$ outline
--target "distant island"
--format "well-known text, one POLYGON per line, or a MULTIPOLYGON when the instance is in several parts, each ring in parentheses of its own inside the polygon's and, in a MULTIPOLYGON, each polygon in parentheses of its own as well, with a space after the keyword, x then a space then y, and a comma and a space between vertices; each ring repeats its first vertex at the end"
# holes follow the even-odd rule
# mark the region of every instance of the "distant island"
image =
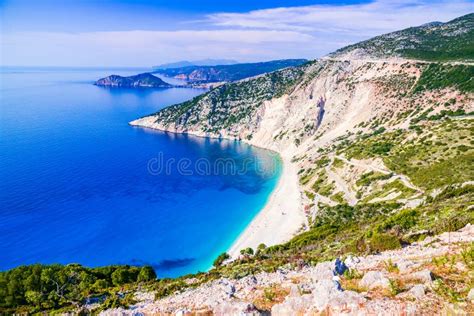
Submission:
POLYGON ((129 88, 169 88, 174 86, 168 83, 167 83, 161 79, 149 73, 144 73, 136 75, 125 77, 117 75, 111 75, 107 77, 97 80, 94 84, 98 86, 110 87, 129 88))
POLYGON ((197 65, 174 68, 156 68, 154 72, 155 73, 170 77, 187 81, 189 83, 202 83, 225 82, 231 82, 255 76, 285 68, 299 66, 307 62, 307 59, 287 59, 283 60, 277 60, 265 62, 251 63, 244 63, 227 65, 205 66, 195 66, 197 65))

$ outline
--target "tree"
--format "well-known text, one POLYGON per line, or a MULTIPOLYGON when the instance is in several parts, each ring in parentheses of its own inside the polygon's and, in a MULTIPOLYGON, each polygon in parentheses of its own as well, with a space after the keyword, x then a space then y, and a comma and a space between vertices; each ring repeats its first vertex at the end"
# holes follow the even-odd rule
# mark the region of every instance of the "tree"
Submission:
POLYGON ((262 244, 259 244, 255 252, 256 257, 257 256, 260 256, 262 253, 267 247, 264 243, 260 243, 262 244))
POLYGON ((28 290, 28 291, 25 292, 25 297, 27 302, 34 306, 35 306, 39 307, 41 303, 42 299, 42 295, 40 292, 28 290))
POLYGON ((109 285, 106 280, 100 279, 98 280, 96 280, 94 284, 92 286, 93 292, 94 290, 97 294, 98 293, 102 291, 108 287, 109 285))
POLYGON ((6 309, 6 314, 19 307, 22 312, 28 312, 46 311, 73 305, 77 308, 90 294, 99 293, 105 293, 112 285, 117 286, 135 282, 139 279, 145 281, 154 279, 156 275, 151 267, 117 266, 111 266, 95 268, 87 268, 78 264, 60 265, 56 264, 50 265, 38 265, 22 266, 0 273, 0 315, 6 309))
POLYGON ((257 250, 264 250, 267 246, 263 243, 262 243, 258 245, 257 250))
POLYGON ((154 270, 151 266, 143 266, 140 270, 139 274, 138 275, 137 281, 142 282, 146 282, 154 280, 158 277, 157 276, 154 270))
POLYGON ((250 256, 254 254, 254 252, 252 248, 250 247, 243 249, 240 251, 240 254, 246 256, 250 256))
POLYGON ((125 268, 119 267, 111 274, 112 282, 115 286, 119 286, 129 282, 130 278, 130 276, 128 270, 125 268))

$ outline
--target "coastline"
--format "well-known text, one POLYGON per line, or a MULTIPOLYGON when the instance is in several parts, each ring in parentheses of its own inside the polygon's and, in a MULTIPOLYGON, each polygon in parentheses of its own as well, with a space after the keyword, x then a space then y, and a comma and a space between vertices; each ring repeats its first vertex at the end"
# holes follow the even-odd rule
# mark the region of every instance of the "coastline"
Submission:
MULTIPOLYGON (((240 234, 227 251, 232 260, 237 259, 240 254, 240 250, 245 248, 250 247, 256 250, 259 244, 263 244, 270 246, 283 243, 290 240, 301 228, 306 222, 306 218, 302 206, 296 165, 291 162, 290 158, 282 155, 281 153, 277 152, 280 156, 282 164, 282 171, 276 186, 270 195, 265 205, 240 234)), ((189 131, 183 132, 168 130, 157 123, 149 116, 129 122, 129 125, 142 128, 148 128, 164 132, 180 134, 187 134, 199 137, 216 138, 209 135, 194 133, 189 131)), ((274 151, 274 150, 263 146, 259 146, 251 142, 240 140, 243 142, 256 147, 274 151)), ((225 137, 221 138, 230 139, 225 137)))
POLYGON ((295 165, 285 158, 282 158, 282 171, 276 187, 272 192, 266 204, 253 219, 228 250, 228 254, 234 259, 238 258, 240 254, 240 250, 249 247, 255 249, 262 243, 268 246, 282 243, 290 240, 305 222, 306 219, 300 203, 300 194, 296 169, 295 165))

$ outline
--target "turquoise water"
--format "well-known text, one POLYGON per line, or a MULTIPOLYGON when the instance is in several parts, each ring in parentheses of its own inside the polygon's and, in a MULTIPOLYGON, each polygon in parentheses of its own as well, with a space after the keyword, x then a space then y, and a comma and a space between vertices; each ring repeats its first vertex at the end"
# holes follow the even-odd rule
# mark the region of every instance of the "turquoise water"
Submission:
MULTIPOLYGON (((226 250, 263 206, 277 182, 281 170, 277 159, 273 153, 235 141, 219 140, 172 134, 132 127, 127 124, 131 120, 158 110, 166 106, 189 99, 205 91, 194 89, 132 90, 104 89, 91 84, 94 79, 110 74, 111 70, 25 69, 3 69, 0 76, 0 269, 5 270, 19 265, 37 263, 80 263, 87 266, 97 266, 113 264, 151 264, 160 276, 176 276, 208 269, 217 255, 226 250), (195 166, 202 162, 214 168, 211 173, 195 166), (231 162, 231 167, 216 168, 223 158, 231 162), (178 169, 177 163, 184 160, 189 167, 178 169), (159 169, 160 162, 168 163, 169 168, 159 169)), ((139 71, 116 70, 115 74, 128 75, 139 71)))

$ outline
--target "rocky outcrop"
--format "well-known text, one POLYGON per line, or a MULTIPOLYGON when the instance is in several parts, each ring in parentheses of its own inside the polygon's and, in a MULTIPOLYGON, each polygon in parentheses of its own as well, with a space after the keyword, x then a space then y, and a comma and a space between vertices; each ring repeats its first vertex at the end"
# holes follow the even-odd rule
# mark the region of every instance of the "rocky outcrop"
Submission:
POLYGON ((361 287, 369 289, 380 288, 388 289, 390 287, 390 283, 388 278, 386 277, 382 271, 368 271, 370 272, 366 273, 359 283, 361 287))
POLYGON ((326 100, 322 97, 320 97, 319 101, 318 99, 317 108, 318 108, 317 112, 316 121, 316 125, 314 129, 312 130, 316 131, 318 129, 322 122, 325 110, 324 107, 326 100))
POLYGON ((142 74, 126 77, 119 76, 117 75, 113 75, 97 80, 94 84, 98 86, 110 87, 131 88, 168 88, 173 86, 167 83, 161 79, 149 73, 144 73, 142 74))
MULTIPOLYGON (((439 282, 427 282, 426 276, 432 276, 430 269, 437 268, 431 262, 433 258, 457 258, 474 240, 474 225, 469 225, 458 231, 439 235, 400 249, 364 257, 349 256, 344 262, 339 260, 321 262, 315 266, 289 267, 280 268, 274 273, 262 273, 234 280, 222 278, 166 297, 153 302, 148 299, 149 295, 137 293, 136 298, 139 302, 128 310, 122 309, 105 311, 100 315, 139 315, 207 313, 217 315, 264 315, 270 313, 274 315, 314 315, 319 313, 334 315, 379 315, 383 314, 396 315, 402 314, 411 315, 427 314, 434 315, 440 314, 440 307, 445 305, 442 292, 438 292, 439 282), (275 298, 268 299, 266 294, 269 290, 285 294, 278 303, 275 298), (406 262, 411 262, 411 268, 400 270, 394 267, 406 266, 406 262), (262 307, 261 300, 266 300, 270 306, 262 307), (393 271, 386 271, 387 263, 393 266, 393 271)), ((449 265, 455 275, 468 272, 467 262, 459 261, 455 266, 449 265)), ((443 279, 444 267, 440 266, 438 272, 438 281, 443 279)), ((473 291, 468 292, 467 299, 473 300, 473 291)), ((450 309, 460 307, 446 306, 450 309)))

